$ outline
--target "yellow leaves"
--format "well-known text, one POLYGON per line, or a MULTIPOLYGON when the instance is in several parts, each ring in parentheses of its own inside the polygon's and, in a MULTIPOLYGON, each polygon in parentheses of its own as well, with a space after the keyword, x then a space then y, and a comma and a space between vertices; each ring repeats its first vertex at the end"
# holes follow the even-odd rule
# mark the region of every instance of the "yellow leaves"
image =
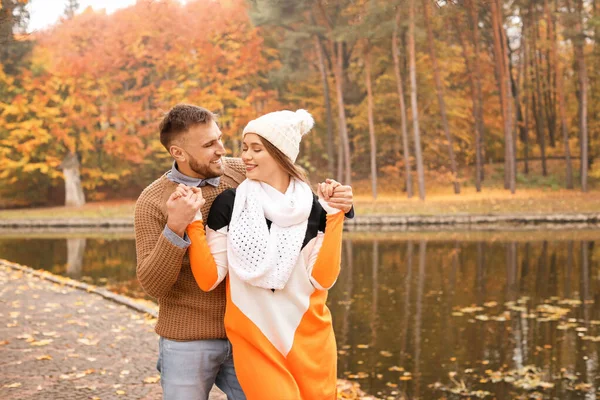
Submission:
POLYGON ((9 341, 5 340, 1 340, 3 341, 0 341, 0 346, 6 345, 9 344, 9 341))
POLYGON ((6 384, 2 386, 5 388, 17 388, 22 386, 23 385, 19 382, 14 382, 16 383, 6 384))
POLYGON ((36 357, 36 360, 40 361, 47 360, 52 360, 52 356, 50 355, 44 355, 36 357))
POLYGON ((53 342, 53 339, 43 339, 45 340, 35 341, 31 342, 30 345, 33 346, 40 347, 45 346, 53 342))
POLYGON ((155 375, 154 376, 146 377, 143 381, 144 383, 153 384, 151 383, 156 383, 160 381, 160 375, 155 375))
POLYGON ((94 340, 91 340, 87 338, 81 338, 76 340, 78 341, 76 342, 89 346, 96 346, 99 342, 99 340, 98 339, 94 340))

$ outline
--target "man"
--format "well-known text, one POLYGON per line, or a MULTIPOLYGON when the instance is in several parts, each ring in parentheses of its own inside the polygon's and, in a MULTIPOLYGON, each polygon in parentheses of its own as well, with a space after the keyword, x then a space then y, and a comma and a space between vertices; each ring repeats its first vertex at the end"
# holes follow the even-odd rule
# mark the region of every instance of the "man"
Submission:
MULTIPOLYGON (((198 209, 207 216, 214 199, 223 191, 239 185, 245 178, 245 166, 240 159, 222 157, 226 154, 222 141, 222 134, 212 113, 200 107, 181 104, 168 111, 160 125, 160 141, 174 159, 171 170, 149 185, 140 195, 135 208, 135 227, 138 280, 147 293, 159 301, 159 318, 155 329, 159 337, 159 356, 157 367, 160 372, 164 400, 206 400, 214 383, 225 392, 229 400, 246 399, 235 376, 230 343, 226 338, 223 320, 226 300, 224 283, 209 293, 201 291, 192 275, 187 250, 190 242, 185 233, 188 224, 192 222, 198 209), (179 184, 193 188, 180 197, 176 190, 179 184)), ((331 205, 352 214, 352 189, 348 186, 338 186, 328 200, 331 205)))

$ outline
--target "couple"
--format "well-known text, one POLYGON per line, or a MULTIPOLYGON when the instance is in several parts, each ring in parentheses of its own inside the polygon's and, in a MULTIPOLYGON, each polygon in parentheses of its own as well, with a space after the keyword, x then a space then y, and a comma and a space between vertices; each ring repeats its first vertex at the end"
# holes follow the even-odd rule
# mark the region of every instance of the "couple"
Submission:
POLYGON ((303 172, 294 164, 302 136, 310 131, 314 122, 306 111, 283 111, 267 114, 250 122, 243 131, 242 159, 226 158, 215 116, 204 108, 188 105, 177 105, 167 113, 160 125, 160 141, 175 160, 172 169, 145 189, 136 203, 135 222, 138 279, 146 292, 159 301, 159 316, 155 331, 160 335, 158 364, 165 399, 206 399, 214 383, 232 399, 334 399, 336 394, 336 351, 330 313, 325 305, 328 290, 336 280, 340 266, 341 238, 344 216, 352 216, 352 189, 330 180, 318 185, 318 199, 306 183, 303 172))

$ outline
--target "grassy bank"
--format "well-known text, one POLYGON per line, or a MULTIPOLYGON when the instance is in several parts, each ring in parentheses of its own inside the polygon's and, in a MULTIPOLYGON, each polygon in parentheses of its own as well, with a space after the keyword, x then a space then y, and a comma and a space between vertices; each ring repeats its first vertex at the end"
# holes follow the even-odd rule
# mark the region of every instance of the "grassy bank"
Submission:
MULTIPOLYGON (((502 189, 487 189, 481 193, 476 193, 473 188, 465 188, 459 196, 446 193, 430 194, 424 202, 415 197, 408 199, 404 196, 385 194, 374 200, 370 196, 363 194, 356 194, 355 201, 356 210, 361 215, 376 215, 393 214, 416 215, 483 214, 511 214, 520 213, 529 214, 584 213, 600 211, 600 189, 584 193, 578 191, 529 189, 522 189, 513 195, 502 189)), ((134 201, 97 202, 89 203, 80 208, 56 207, 10 210, 0 210, 0 219, 110 219, 133 218, 134 201)))

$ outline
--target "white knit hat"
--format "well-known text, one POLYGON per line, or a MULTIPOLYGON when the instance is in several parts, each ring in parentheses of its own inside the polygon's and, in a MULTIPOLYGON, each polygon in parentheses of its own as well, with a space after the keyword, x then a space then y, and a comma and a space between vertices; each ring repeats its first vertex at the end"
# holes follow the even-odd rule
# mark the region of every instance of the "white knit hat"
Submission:
POLYGON ((308 133, 314 125, 314 118, 305 110, 301 109, 294 112, 286 110, 269 113, 262 116, 249 122, 243 131, 243 137, 248 133, 254 133, 266 139, 286 155, 289 157, 292 162, 295 162, 299 152, 299 147, 302 136, 308 133))

